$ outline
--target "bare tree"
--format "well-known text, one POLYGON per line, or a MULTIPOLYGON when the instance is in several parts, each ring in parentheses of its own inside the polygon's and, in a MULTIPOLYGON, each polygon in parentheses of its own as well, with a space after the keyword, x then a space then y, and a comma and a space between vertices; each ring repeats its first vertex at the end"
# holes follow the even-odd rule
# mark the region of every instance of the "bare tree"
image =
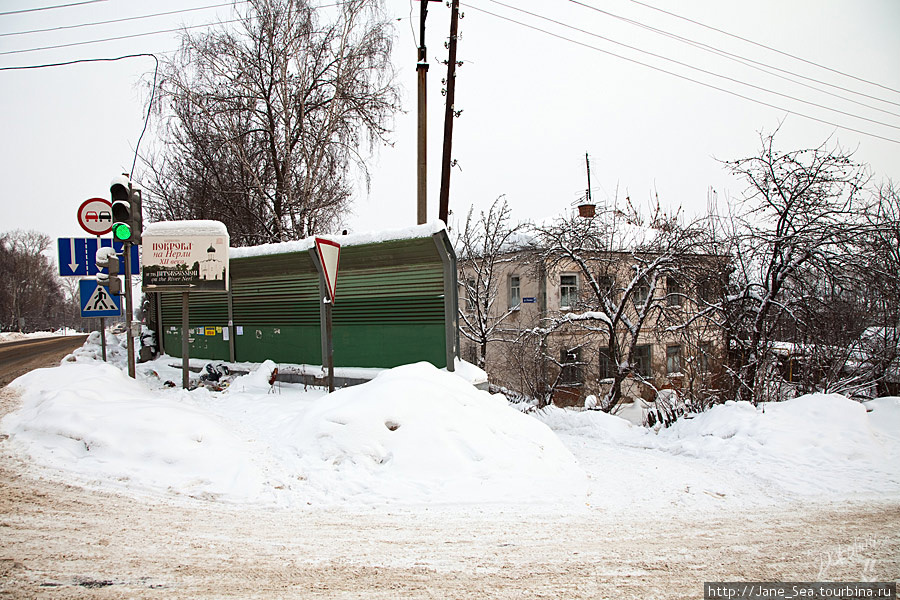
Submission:
POLYGON ((839 148, 829 148, 824 144, 816 148, 783 152, 777 151, 773 135, 763 136, 759 155, 725 163, 727 168, 747 184, 742 212, 720 222, 728 230, 718 236, 728 247, 722 252, 733 257, 732 289, 724 307, 735 359, 733 372, 737 398, 757 403, 769 398, 766 386, 780 361, 778 343, 786 327, 796 327, 801 321, 801 308, 808 306, 809 295, 804 291, 804 280, 837 281, 841 275, 840 266, 852 239, 864 230, 860 217, 860 192, 867 178, 865 169, 839 148))
MULTIPOLYGON (((146 186, 152 193, 146 204, 151 219, 215 218, 227 223, 233 244, 246 245, 295 239, 336 228, 347 209, 352 191, 350 170, 355 167, 368 177, 361 151, 363 144, 386 140, 389 119, 398 108, 398 96, 390 60, 392 28, 380 11, 380 3, 369 0, 346 0, 330 11, 313 7, 307 0, 250 0, 240 17, 238 29, 212 28, 201 33, 183 32, 181 48, 166 64, 158 88, 162 116, 160 150, 149 159, 146 186)), ((236 12, 244 3, 235 3, 236 12)))
POLYGON ((465 225, 455 243, 458 255, 459 280, 464 292, 464 301, 459 310, 461 335, 475 344, 478 348, 477 363, 480 368, 485 369, 488 343, 508 341, 509 335, 503 329, 509 318, 519 307, 513 306, 496 309, 499 291, 506 283, 507 273, 503 265, 514 264, 521 257, 516 254, 521 249, 517 234, 523 227, 509 223, 511 211, 504 196, 500 196, 492 204, 487 213, 483 212, 476 219, 471 207, 465 225))
POLYGON ((573 216, 536 228, 545 268, 573 270, 579 277, 578 300, 564 312, 549 315, 542 329, 556 331, 571 331, 603 340, 595 357, 582 356, 575 362, 558 364, 563 368, 596 361, 606 367, 601 375, 611 383, 596 408, 609 412, 614 411, 623 399, 622 385, 626 378, 632 377, 652 387, 652 382, 638 352, 641 338, 662 315, 668 293, 665 283, 668 277, 682 276, 690 255, 702 238, 700 229, 679 225, 677 215, 667 215, 658 209, 650 219, 643 219, 628 203, 630 208, 626 213, 615 209, 602 211, 592 218, 573 216))
POLYGON ((879 187, 865 213, 866 225, 865 235, 855 238, 851 273, 860 284, 857 288, 862 312, 866 315, 865 328, 859 340, 858 363, 869 370, 870 379, 876 386, 876 393, 883 395, 900 395, 900 189, 895 183, 888 181, 879 187))
POLYGON ((19 330, 32 331, 58 328, 66 323, 65 301, 52 263, 45 253, 50 247, 52 238, 39 232, 17 230, 0 235, 0 272, 3 276, 0 280, 0 330, 19 330))

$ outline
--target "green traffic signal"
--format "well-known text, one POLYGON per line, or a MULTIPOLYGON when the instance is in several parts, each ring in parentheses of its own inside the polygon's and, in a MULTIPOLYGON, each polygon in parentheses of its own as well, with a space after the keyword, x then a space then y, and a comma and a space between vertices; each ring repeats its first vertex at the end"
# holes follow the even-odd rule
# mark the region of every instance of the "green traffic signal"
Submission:
POLYGON ((131 228, 128 223, 114 223, 112 227, 112 232, 115 239, 121 241, 129 241, 132 236, 132 232, 131 228))

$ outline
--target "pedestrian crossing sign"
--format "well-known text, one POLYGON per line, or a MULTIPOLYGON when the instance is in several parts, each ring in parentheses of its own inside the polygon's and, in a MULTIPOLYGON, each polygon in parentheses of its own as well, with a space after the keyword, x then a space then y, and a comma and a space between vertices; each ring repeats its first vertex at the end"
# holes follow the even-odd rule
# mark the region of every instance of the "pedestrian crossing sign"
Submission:
POLYGON ((113 317, 121 315, 121 301, 120 297, 111 295, 108 288, 99 284, 95 279, 83 279, 79 281, 81 316, 85 318, 90 317, 113 317))

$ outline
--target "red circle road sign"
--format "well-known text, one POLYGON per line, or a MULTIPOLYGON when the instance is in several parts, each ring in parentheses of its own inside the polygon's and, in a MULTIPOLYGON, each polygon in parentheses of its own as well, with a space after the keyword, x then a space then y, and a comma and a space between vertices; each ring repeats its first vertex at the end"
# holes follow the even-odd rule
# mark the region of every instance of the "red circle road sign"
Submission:
POLYGON ((99 236, 104 235, 110 232, 112 227, 112 221, 111 202, 105 199, 99 198, 94 198, 86 200, 82 203, 78 210, 78 221, 80 226, 90 234, 99 236))

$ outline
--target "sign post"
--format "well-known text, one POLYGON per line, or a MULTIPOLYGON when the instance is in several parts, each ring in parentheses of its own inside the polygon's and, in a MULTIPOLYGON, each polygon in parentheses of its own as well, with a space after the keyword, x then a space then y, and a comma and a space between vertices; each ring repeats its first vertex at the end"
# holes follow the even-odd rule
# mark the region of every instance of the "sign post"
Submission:
POLYGON ((334 369, 332 323, 332 311, 335 299, 335 291, 341 245, 336 242, 316 237, 315 241, 316 263, 319 270, 325 293, 323 300, 322 320, 323 336, 323 366, 327 366, 329 394, 334 391, 334 369))
POLYGON ((105 332, 105 316, 121 316, 121 302, 120 297, 111 293, 108 287, 102 285, 94 279, 81 279, 79 283, 79 288, 81 315, 83 318, 100 317, 100 331, 103 362, 107 360, 105 332))
POLYGON ((199 220, 162 222, 150 224, 143 232, 142 239, 143 270, 142 288, 145 292, 158 291, 182 291, 182 385, 186 390, 189 386, 189 291, 227 292, 229 279, 229 238, 226 226, 219 221, 199 220))

